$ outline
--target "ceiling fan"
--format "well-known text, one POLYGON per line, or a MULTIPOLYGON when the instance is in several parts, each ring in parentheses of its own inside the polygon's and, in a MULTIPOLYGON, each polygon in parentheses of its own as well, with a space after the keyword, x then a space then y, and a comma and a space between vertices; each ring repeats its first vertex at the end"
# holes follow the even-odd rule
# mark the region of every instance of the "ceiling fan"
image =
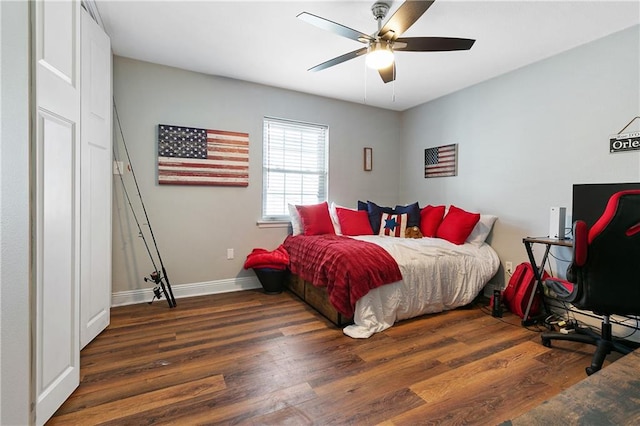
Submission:
POLYGON ((419 19, 436 0, 416 1, 406 0, 383 26, 382 22, 390 8, 389 2, 378 1, 370 8, 378 24, 378 32, 368 35, 327 19, 305 12, 300 13, 297 17, 308 23, 341 36, 366 44, 367 46, 334 58, 313 67, 308 71, 319 71, 363 55, 367 55, 366 60, 369 67, 377 69, 382 79, 386 83, 395 80, 397 74, 393 51, 410 52, 423 52, 469 50, 476 41, 472 39, 441 37, 419 37, 401 38, 401 35, 419 19))

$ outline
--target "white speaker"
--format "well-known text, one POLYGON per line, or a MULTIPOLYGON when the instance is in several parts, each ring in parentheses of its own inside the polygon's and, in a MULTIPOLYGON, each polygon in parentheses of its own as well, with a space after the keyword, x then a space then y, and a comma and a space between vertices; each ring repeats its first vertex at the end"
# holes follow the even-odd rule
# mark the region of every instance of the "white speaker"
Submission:
POLYGON ((549 238, 560 239, 565 239, 565 231, 566 209, 565 207, 550 207, 550 219, 549 238))

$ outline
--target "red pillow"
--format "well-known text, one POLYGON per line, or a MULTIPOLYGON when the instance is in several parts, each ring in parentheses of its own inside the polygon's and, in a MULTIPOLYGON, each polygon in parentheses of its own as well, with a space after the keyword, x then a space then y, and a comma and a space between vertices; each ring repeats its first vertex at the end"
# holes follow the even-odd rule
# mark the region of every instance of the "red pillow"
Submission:
POLYGON ((374 235, 369 220, 368 212, 364 210, 358 211, 344 208, 336 207, 336 212, 340 223, 340 227, 343 235, 351 236, 362 235, 374 235))
POLYGON ((447 214, 440 225, 437 230, 436 236, 458 245, 463 244, 472 231, 475 226, 478 222, 480 218, 480 213, 471 213, 451 205, 447 214))
POLYGON ((301 218, 302 226, 304 235, 312 235, 335 234, 334 226, 331 220, 327 202, 313 205, 304 205, 296 206, 301 218))
POLYGON ((438 228, 443 220, 445 209, 445 205, 437 206, 433 206, 429 205, 420 210, 420 229, 424 237, 435 237, 438 228))

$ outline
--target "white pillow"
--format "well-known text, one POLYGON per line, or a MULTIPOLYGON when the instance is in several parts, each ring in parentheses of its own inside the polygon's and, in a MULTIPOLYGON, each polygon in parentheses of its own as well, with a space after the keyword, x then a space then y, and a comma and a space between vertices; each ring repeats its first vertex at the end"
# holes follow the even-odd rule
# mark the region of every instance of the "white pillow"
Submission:
POLYGON ((479 246, 483 244, 491 230, 494 224, 498 217, 494 215, 487 215, 481 214, 478 222, 466 240, 466 242, 479 246))
POLYGON ((292 235, 296 236, 302 234, 302 221, 299 213, 295 205, 289 203, 288 206, 290 218, 292 226, 292 235))
POLYGON ((337 217, 337 212, 336 207, 345 208, 334 203, 336 202, 332 202, 329 209, 330 216, 334 227, 335 234, 338 235, 342 235, 341 228, 338 216, 337 217))

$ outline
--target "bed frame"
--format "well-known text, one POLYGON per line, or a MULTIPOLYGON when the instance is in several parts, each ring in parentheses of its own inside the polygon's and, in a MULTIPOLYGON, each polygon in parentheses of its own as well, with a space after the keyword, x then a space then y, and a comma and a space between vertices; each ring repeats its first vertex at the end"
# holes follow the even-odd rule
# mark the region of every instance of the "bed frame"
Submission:
POLYGON ((286 287, 310 306, 327 318, 338 327, 347 325, 353 322, 352 318, 346 318, 336 310, 330 302, 325 289, 314 286, 311 282, 306 281, 294 274, 290 273, 286 283, 286 287))

